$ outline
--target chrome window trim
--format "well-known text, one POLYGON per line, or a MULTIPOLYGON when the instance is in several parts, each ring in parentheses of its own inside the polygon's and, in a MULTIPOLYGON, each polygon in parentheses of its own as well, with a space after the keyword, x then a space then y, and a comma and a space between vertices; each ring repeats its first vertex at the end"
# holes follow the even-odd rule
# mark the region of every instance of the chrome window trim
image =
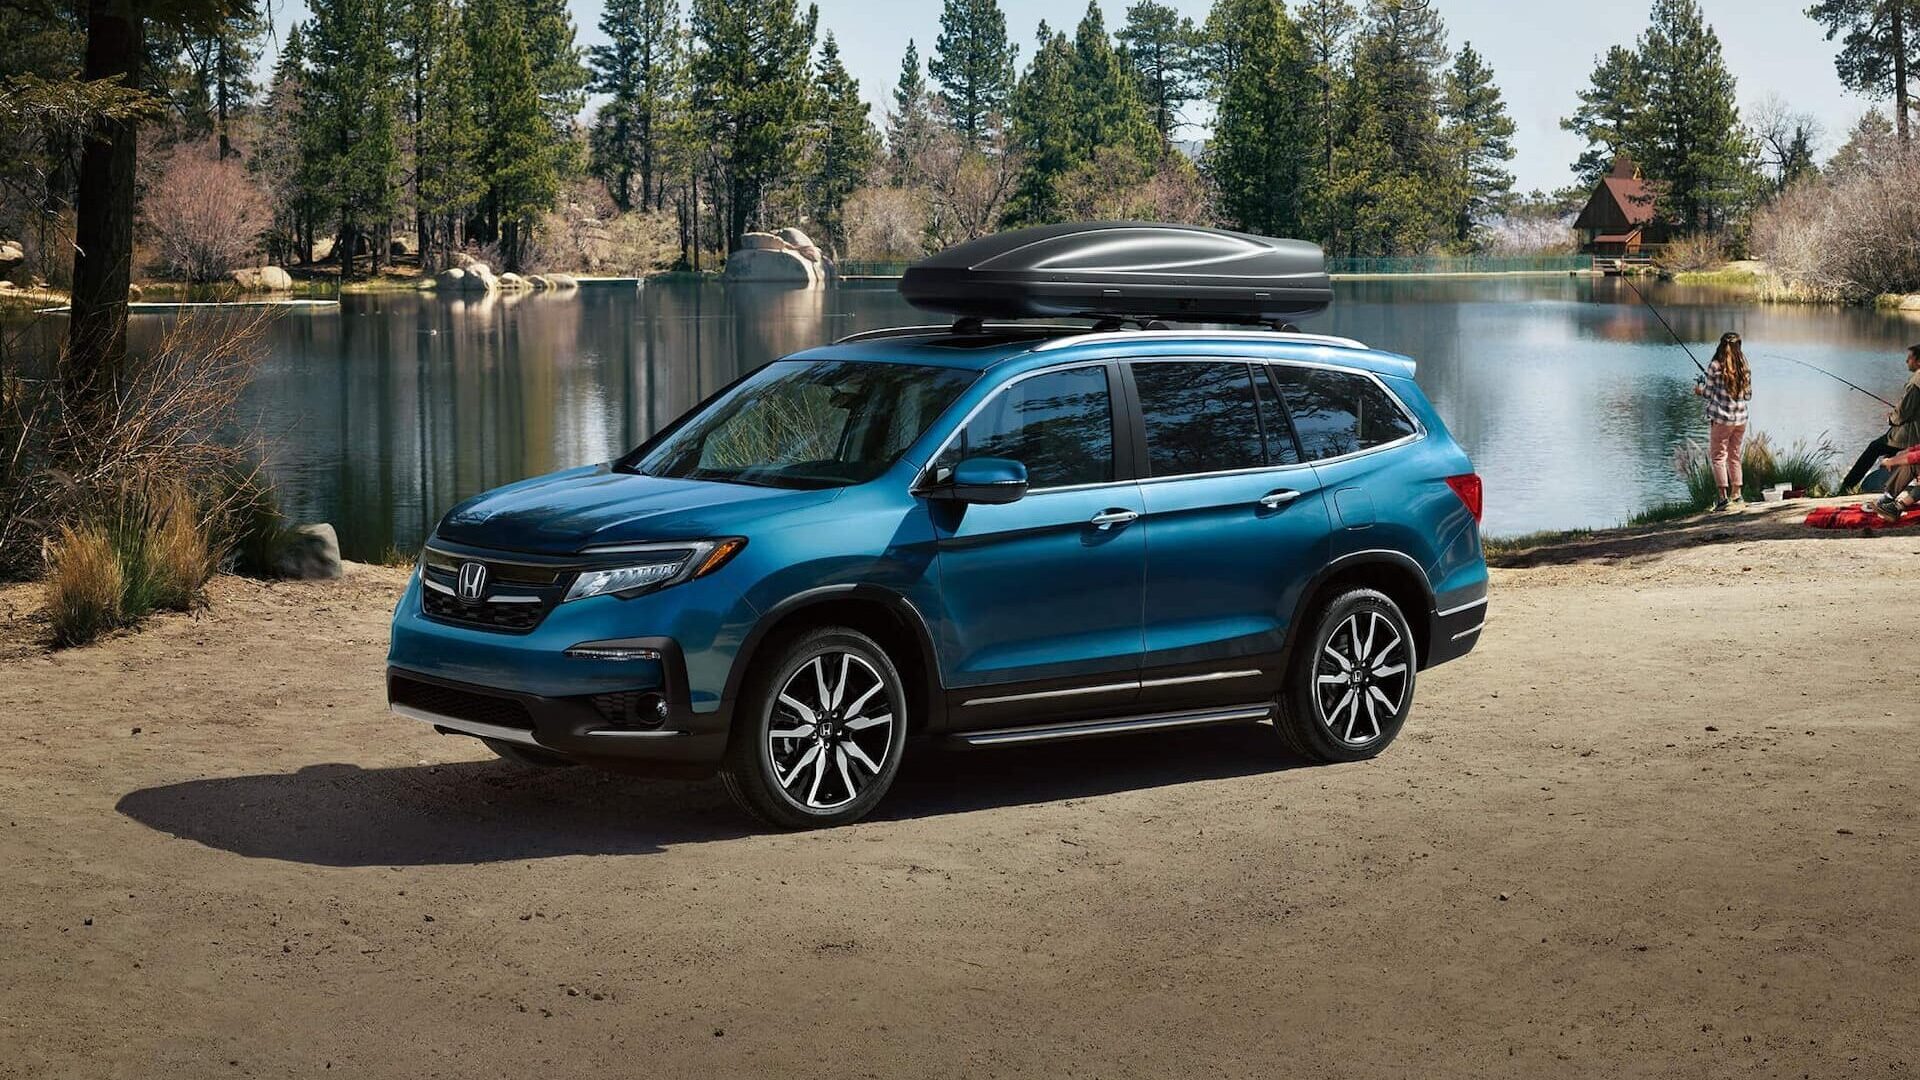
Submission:
MULTIPOLYGON (((965 429, 977 415, 1000 396, 1020 384, 1035 377, 1088 367, 1105 367, 1113 361, 1102 359, 1073 361, 1020 374, 995 388, 960 419, 921 468, 919 477, 908 492, 917 496, 923 495, 934 483, 928 475, 933 463, 963 434, 965 429)), ((1030 488, 1026 497, 1059 492, 1092 490, 1133 484, 1133 480, 1111 480, 1092 484, 1070 485, 1042 488, 1030 488)), ((1114 429, 1111 436, 1114 455, 1117 460, 1121 431, 1114 429)), ((1110 382, 1108 388, 1110 412, 1118 391, 1110 382)))

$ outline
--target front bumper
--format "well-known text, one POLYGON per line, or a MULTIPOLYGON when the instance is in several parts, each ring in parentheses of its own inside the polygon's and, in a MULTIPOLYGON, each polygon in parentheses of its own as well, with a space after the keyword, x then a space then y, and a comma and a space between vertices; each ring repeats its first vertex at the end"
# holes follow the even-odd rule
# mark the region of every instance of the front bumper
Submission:
MULTIPOLYGON (((693 773, 710 772, 723 756, 728 735, 725 712, 695 713, 685 707, 684 677, 668 679, 666 685, 590 695, 551 697, 450 680, 390 665, 388 672, 389 707, 396 715, 432 725, 441 732, 496 740, 539 749, 581 762, 650 764, 693 773), (657 698, 667 702, 666 716, 658 719, 650 708, 624 715, 605 707, 608 700, 650 701, 657 698)), ((662 661, 668 672, 680 667, 677 648, 662 661)), ((649 647, 671 647, 671 642, 655 639, 649 647)))

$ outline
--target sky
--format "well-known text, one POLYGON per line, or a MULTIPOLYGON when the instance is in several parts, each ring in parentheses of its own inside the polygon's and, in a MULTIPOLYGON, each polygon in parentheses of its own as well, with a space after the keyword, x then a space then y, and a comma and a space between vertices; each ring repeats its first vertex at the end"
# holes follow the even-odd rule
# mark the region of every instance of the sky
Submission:
MULTIPOLYGON (((1553 190, 1571 182, 1571 164, 1584 148, 1578 139, 1560 130, 1558 121, 1572 111, 1598 56, 1615 43, 1630 45, 1644 27, 1650 0, 1578 3, 1567 0, 1438 0, 1454 47, 1470 41, 1492 66, 1518 127, 1514 168, 1519 190, 1553 190)), ((1708 19, 1721 36, 1743 109, 1772 93, 1813 116, 1824 126, 1823 156, 1835 150, 1870 102, 1842 90, 1833 68, 1836 47, 1804 13, 1809 0, 1701 0, 1708 19)), ((822 28, 836 34, 845 61, 881 124, 909 37, 917 41, 924 59, 937 35, 941 0, 818 0, 822 28)), ((1087 0, 1001 0, 1012 38, 1021 45, 1021 64, 1032 54, 1035 29, 1042 19, 1069 32, 1084 14, 1087 0)), ((598 43, 602 0, 569 0, 583 46, 598 43)), ((1100 0, 1111 31, 1121 26, 1128 0, 1100 0)), ((302 4, 275 3, 277 29, 305 14, 302 4)), ((1185 13, 1202 20, 1212 0, 1169 0, 1185 13)))

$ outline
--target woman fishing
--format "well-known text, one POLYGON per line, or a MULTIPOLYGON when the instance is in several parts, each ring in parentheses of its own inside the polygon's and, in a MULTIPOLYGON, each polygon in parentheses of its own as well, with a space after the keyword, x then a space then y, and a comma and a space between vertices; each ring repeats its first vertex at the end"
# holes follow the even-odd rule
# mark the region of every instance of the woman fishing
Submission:
POLYGON ((1744 438, 1749 418, 1749 405, 1753 392, 1751 372, 1739 334, 1730 332, 1723 336, 1703 378, 1695 384, 1695 393, 1705 399, 1710 428, 1710 461, 1719 493, 1715 511, 1727 511, 1731 502, 1742 499, 1744 438))

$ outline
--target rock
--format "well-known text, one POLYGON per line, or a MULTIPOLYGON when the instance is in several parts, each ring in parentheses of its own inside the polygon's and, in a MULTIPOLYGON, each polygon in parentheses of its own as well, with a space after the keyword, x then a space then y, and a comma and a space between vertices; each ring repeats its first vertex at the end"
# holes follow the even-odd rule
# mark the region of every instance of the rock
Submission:
POLYGON ((137 301, 141 300, 144 294, 141 286, 136 283, 130 283, 128 287, 128 295, 130 301, 137 301))
POLYGON ((26 261, 26 256, 21 242, 9 240, 0 240, 0 277, 7 275, 16 269, 26 261))
POLYGON ((300 580, 340 579, 344 574, 336 530, 329 524, 297 525, 290 531, 285 546, 276 558, 274 568, 281 577, 300 580))
POLYGON ((576 277, 570 274, 557 273, 545 275, 551 287, 558 290, 573 289, 579 288, 580 283, 576 277))
POLYGON ((509 271, 498 276, 497 285, 498 289, 518 291, 528 290, 533 287, 529 279, 515 272, 509 271))
POLYGON ((287 291, 292 289, 294 284, 290 274, 282 268, 275 266, 245 268, 233 271, 231 278, 245 291, 287 291))
POLYGON ((741 246, 742 250, 756 250, 779 251, 786 250, 786 242, 777 235, 763 232, 749 232, 742 235, 741 246))
POLYGON ((814 285, 819 284, 819 271, 815 264, 794 251, 747 248, 735 252, 728 258, 723 276, 724 280, 738 282, 757 282, 814 285))
POLYGON ((449 290, 459 290, 465 288, 466 271, 459 267, 451 267, 440 272, 434 280, 438 287, 449 290))
POLYGON ((491 273, 491 268, 488 264, 464 252, 456 252, 453 256, 453 261, 456 266, 463 269, 470 270, 477 268, 491 273))
POLYGON ((538 274, 530 274, 525 277, 527 281, 535 290, 545 290, 553 288, 550 282, 546 276, 538 274))
POLYGON ((1910 294, 1901 297, 1898 306, 1898 310, 1905 311, 1920 311, 1920 294, 1910 294))
POLYGON ((11 292, 16 290, 17 286, 12 282, 0 277, 0 292, 11 292))
POLYGON ((780 230, 777 235, 789 248, 800 254, 809 261, 817 264, 822 261, 821 252, 807 234, 796 228, 789 227, 780 230))

